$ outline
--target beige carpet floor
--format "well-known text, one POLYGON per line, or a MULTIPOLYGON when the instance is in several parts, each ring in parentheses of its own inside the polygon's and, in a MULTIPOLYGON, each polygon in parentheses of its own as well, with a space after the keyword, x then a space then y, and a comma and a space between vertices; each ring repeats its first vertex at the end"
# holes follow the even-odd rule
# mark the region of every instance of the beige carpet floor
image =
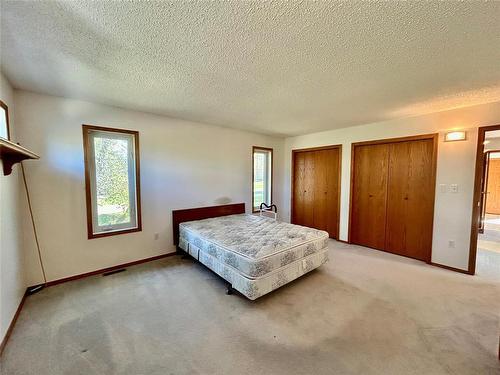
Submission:
POLYGON ((97 276, 52 287, 28 298, 12 336, 0 361, 2 375, 25 374, 49 375, 68 374, 329 374, 500 374, 498 352, 500 299, 500 279, 476 277, 456 273, 397 256, 330 241, 331 261, 312 273, 254 302, 249 301, 238 295, 225 296, 225 282, 199 264, 176 256, 130 268, 125 272, 106 277, 97 276))
POLYGON ((478 240, 478 248, 489 251, 500 253, 500 242, 494 241, 490 241, 478 240))

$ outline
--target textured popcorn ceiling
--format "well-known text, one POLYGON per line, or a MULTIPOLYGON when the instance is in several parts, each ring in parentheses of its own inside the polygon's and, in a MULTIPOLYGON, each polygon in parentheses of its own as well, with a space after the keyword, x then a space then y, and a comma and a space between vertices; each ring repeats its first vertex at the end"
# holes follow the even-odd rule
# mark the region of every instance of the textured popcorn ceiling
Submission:
POLYGON ((1 1, 1 68, 15 87, 32 91, 87 100, 192 120, 273 134, 294 135, 425 113, 500 100, 500 2, 440 2, 386 3, 281 1, 267 2, 140 2, 83 1, 67 2, 1 1))

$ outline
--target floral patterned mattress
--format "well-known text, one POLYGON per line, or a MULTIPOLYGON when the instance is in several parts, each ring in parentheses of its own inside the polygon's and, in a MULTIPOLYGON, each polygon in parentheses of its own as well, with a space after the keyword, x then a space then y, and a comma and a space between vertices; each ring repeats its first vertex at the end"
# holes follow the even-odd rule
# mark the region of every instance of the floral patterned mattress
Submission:
POLYGON ((179 246, 199 260, 199 252, 204 252, 210 255, 218 261, 237 270, 244 276, 251 279, 262 277, 275 270, 303 258, 319 252, 327 246, 329 236, 327 232, 283 222, 279 222, 269 218, 246 214, 239 214, 181 223, 179 246))

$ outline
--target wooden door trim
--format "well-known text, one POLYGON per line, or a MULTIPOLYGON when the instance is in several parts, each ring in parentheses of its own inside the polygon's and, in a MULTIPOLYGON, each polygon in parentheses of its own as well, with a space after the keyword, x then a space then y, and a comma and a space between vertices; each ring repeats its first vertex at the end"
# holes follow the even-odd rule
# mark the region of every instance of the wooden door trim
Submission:
POLYGON ((391 138, 382 139, 365 141, 355 142, 352 143, 352 146, 364 146, 369 145, 384 144, 402 142, 410 141, 423 140, 438 138, 439 134, 437 133, 428 133, 430 134, 425 134, 410 136, 391 138))
POLYGON ((323 146, 307 148, 299 149, 294 149, 292 150, 292 154, 302 152, 315 151, 319 151, 333 149, 337 149, 341 150, 342 148, 342 144, 339 144, 335 145, 323 146))
MULTIPOLYGON (((348 237, 348 243, 352 243, 351 239, 352 229, 352 211, 353 205, 352 198, 352 194, 354 182, 355 148, 360 146, 364 146, 396 143, 401 142, 423 140, 433 140, 432 171, 432 177, 431 175, 432 184, 431 193, 433 197, 432 204, 432 227, 431 238, 433 238, 434 215, 435 205, 437 162, 437 158, 439 134, 437 133, 430 133, 432 134, 427 134, 403 137, 384 139, 367 141, 357 142, 353 142, 351 145, 351 154, 350 177, 349 204, 348 237)), ((432 255, 432 243, 431 245, 431 250, 427 259, 426 260, 427 263, 431 263, 432 255)))
POLYGON ((484 220, 486 213, 487 195, 483 194, 487 189, 488 182, 489 176, 489 153, 484 151, 483 158, 483 166, 484 164, 481 183, 481 191, 479 204, 480 208, 479 225, 478 230, 478 234, 484 234, 484 220))
POLYGON ((478 133, 476 153, 474 188, 472 214, 470 244, 469 254, 468 271, 469 275, 474 275, 476 267, 477 245, 480 214, 480 207, 478 204, 480 200, 481 190, 481 182, 484 166, 484 146, 485 134, 487 131, 500 130, 500 124, 496 125, 478 127, 478 133))
POLYGON ((332 145, 315 147, 299 149, 292 149, 291 162, 291 179, 290 202, 290 222, 294 221, 293 220, 294 206, 294 184, 295 156, 297 153, 314 151, 318 151, 334 149, 338 149, 339 153, 338 170, 338 183, 337 206, 337 222, 336 229, 335 238, 337 241, 339 237, 340 227, 340 220, 341 188, 342 160, 342 144, 335 144, 337 145, 332 145))

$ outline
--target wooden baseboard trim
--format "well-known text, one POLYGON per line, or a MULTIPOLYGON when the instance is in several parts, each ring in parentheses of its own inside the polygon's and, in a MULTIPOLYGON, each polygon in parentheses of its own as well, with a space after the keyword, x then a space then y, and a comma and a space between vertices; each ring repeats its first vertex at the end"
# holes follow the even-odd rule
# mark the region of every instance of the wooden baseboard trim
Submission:
POLYGON ((27 295, 27 291, 26 290, 16 311, 6 332, 0 344, 0 356, 1 356, 9 338, 10 338, 11 335, 13 330, 21 311, 26 299, 27 295))
POLYGON ((119 269, 128 267, 140 264, 157 260, 167 257, 177 255, 176 251, 171 253, 169 253, 147 258, 117 265, 89 272, 68 277, 47 282, 46 286, 48 287, 71 281, 72 281, 109 272, 119 269))
POLYGON ((432 262, 430 262, 427 264, 445 269, 452 271, 461 273, 469 275, 474 275, 471 273, 467 270, 465 270, 453 267, 440 264, 432 262))

